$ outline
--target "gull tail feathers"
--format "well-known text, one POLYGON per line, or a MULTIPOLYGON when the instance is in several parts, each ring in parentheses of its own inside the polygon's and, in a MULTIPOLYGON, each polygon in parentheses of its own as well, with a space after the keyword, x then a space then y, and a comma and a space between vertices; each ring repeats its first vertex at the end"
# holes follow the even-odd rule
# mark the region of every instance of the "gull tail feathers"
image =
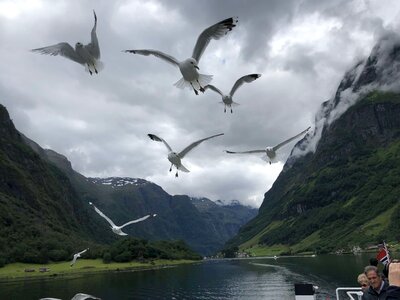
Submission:
MULTIPOLYGON (((213 75, 211 75, 199 74, 199 76, 198 80, 200 84, 203 88, 210 83, 211 83, 212 79, 213 79, 213 75)), ((198 86, 197 82, 196 83, 198 86)))
POLYGON ((186 167, 181 164, 178 168, 178 170, 183 171, 181 172, 186 172, 186 173, 190 172, 186 167))
POLYGON ((89 73, 91 72, 91 73, 95 74, 97 69, 97 73, 98 73, 104 69, 104 64, 103 62, 99 60, 95 60, 93 65, 87 66, 89 65, 85 65, 85 71, 89 73))
MULTIPOLYGON (((213 78, 213 75, 211 75, 199 74, 198 83, 197 81, 193 81, 191 82, 192 84, 194 89, 199 90, 201 85, 202 89, 203 88, 211 82, 213 78), (199 82, 200 84, 200 86, 199 87, 199 82)), ((186 81, 183 77, 173 85, 177 87, 178 88, 183 89, 187 87, 190 88, 192 88, 192 87, 189 81, 186 81)))
POLYGON ((174 85, 175 86, 180 89, 183 89, 187 87, 190 87, 190 83, 187 81, 182 77, 181 79, 177 81, 174 85))

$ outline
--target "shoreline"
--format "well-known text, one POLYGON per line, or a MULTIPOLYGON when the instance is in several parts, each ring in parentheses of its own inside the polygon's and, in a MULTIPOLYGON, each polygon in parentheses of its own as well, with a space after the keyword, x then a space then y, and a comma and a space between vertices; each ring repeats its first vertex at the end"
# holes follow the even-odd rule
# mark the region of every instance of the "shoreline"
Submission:
POLYGON ((138 262, 112 263, 104 264, 101 259, 83 259, 77 261, 75 268, 69 266, 69 262, 64 262, 44 264, 36 264, 16 263, 10 264, 0 268, 0 284, 27 281, 61 279, 69 279, 78 278, 84 276, 105 273, 134 272, 156 270, 175 267, 181 265, 198 263, 202 260, 155 260, 151 262, 138 262), (39 272, 39 268, 49 268, 49 271, 45 272, 39 272), (35 272, 25 272, 25 269, 35 269, 35 272))

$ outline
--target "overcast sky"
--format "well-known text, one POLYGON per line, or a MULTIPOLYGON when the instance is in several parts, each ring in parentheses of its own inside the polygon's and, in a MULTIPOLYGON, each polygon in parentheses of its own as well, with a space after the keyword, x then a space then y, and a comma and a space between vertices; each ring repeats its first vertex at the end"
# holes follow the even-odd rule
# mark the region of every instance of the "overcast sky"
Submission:
POLYGON ((225 200, 236 199, 245 204, 257 207, 261 204, 265 192, 272 186, 295 142, 284 147, 279 155, 281 161, 270 166, 257 156, 237 156, 224 153, 224 149, 235 151, 258 149, 273 146, 313 125, 314 116, 322 102, 332 97, 344 73, 358 60, 368 55, 376 40, 384 30, 399 28, 400 0, 324 0, 194 1, 187 0, 166 1, 0 0, 0 103, 6 106, 18 130, 44 147, 52 149, 66 156, 71 162, 74 169, 86 176, 95 177, 123 176, 144 178, 158 184, 171 194, 185 194, 225 200), (189 89, 181 90, 172 85, 182 77, 179 70, 156 58, 123 53, 124 49, 159 49, 181 60, 190 57, 198 35, 206 28, 230 16, 239 16, 239 25, 219 41, 212 40, 200 60, 201 73, 214 75, 213 84, 227 94, 238 77, 252 73, 262 73, 261 78, 240 88, 233 99, 241 105, 234 108, 234 113, 224 114, 220 96, 210 90, 197 96, 189 89), (93 8, 99 17, 97 31, 104 68, 98 75, 90 76, 81 65, 60 57, 45 56, 30 52, 29 49, 47 46, 61 42, 69 42, 73 47, 77 41, 88 44, 93 23, 93 8), (149 139, 146 133, 153 133, 165 139, 178 152, 194 141, 221 132, 226 135, 205 142, 184 158, 183 163, 192 172, 180 174, 179 178, 168 172, 170 166, 164 146, 149 139))

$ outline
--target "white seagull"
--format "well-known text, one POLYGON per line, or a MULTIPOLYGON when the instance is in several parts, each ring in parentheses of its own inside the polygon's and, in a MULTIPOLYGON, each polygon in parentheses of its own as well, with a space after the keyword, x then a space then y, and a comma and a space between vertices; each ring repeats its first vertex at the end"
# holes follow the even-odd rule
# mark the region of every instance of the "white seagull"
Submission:
POLYGON ((53 45, 41 48, 33 49, 30 51, 37 52, 44 54, 48 54, 54 56, 59 55, 63 56, 80 64, 85 66, 86 69, 92 76, 93 72, 97 74, 102 68, 104 66, 100 60, 100 52, 99 45, 96 33, 97 21, 97 17, 95 11, 93 10, 95 22, 94 21, 94 26, 91 32, 91 41, 89 44, 85 45, 79 42, 75 44, 75 50, 69 43, 63 42, 53 45))
POLYGON ((198 95, 198 90, 204 92, 204 86, 211 82, 212 78, 212 75, 199 74, 197 70, 199 70, 198 64, 201 56, 211 40, 212 39, 218 40, 225 35, 235 27, 238 21, 238 17, 231 17, 215 24, 207 28, 199 35, 191 57, 183 61, 179 61, 174 57, 157 50, 148 49, 132 50, 124 50, 124 52, 148 56, 153 55, 179 68, 183 76, 179 81, 174 84, 178 88, 192 87, 196 95, 198 95))
POLYGON ((71 262, 70 266, 72 267, 76 262, 77 258, 80 258, 82 254, 86 252, 86 251, 90 249, 88 248, 84 250, 73 255, 73 260, 71 262))
MULTIPOLYGON (((83 300, 90 299, 97 300, 101 300, 103 299, 87 294, 79 293, 75 295, 71 300, 83 300)), ((38 300, 60 300, 62 299, 56 298, 42 298, 38 300)))
POLYGON ((129 235, 122 231, 122 228, 131 224, 137 223, 145 220, 151 217, 155 217, 158 215, 156 214, 150 214, 138 219, 130 221, 120 226, 115 225, 113 221, 109 218, 102 212, 91 202, 88 203, 93 206, 96 212, 108 222, 111 226, 112 231, 116 234, 123 236, 129 235))
POLYGON ((176 172, 175 177, 178 177, 178 170, 185 172, 190 172, 187 168, 183 166, 181 161, 187 153, 204 141, 218 136, 224 135, 224 133, 220 133, 194 142, 182 150, 181 152, 177 153, 172 150, 172 149, 165 140, 153 134, 148 134, 149 138, 153 140, 154 141, 161 142, 165 145, 168 150, 168 159, 171 163, 171 166, 169 170, 170 172, 172 171, 172 167, 173 165, 177 168, 176 172))
POLYGON ((238 103, 234 102, 232 98, 237 89, 244 83, 248 83, 252 82, 261 76, 261 74, 250 74, 242 77, 237 80, 233 86, 229 94, 227 95, 223 94, 220 90, 213 85, 206 85, 204 88, 205 90, 209 88, 210 89, 219 94, 222 96, 222 102, 220 102, 224 104, 224 112, 226 112, 226 109, 227 105, 230 109, 233 114, 232 105, 239 105, 238 103))
POLYGON ((307 129, 296 135, 288 139, 273 147, 267 147, 266 149, 260 150, 252 150, 248 151, 236 152, 225 150, 226 153, 233 154, 246 154, 261 153, 265 153, 267 157, 262 157, 270 164, 275 161, 276 155, 276 151, 283 146, 295 139, 296 139, 301 136, 308 131, 311 127, 308 127, 307 129))

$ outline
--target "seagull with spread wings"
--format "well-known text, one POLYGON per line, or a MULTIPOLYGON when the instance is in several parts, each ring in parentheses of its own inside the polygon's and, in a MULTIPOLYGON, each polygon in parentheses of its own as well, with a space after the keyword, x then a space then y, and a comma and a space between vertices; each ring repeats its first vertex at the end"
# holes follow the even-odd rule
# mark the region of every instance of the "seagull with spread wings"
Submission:
MULTIPOLYGON (((103 299, 87 294, 79 293, 75 295, 71 300, 85 300, 90 299, 97 300, 101 300, 103 299)), ((62 299, 56 298, 42 298, 38 300, 60 300, 62 299)))
POLYGON ((213 85, 206 85, 204 88, 205 90, 208 89, 212 90, 222 96, 222 102, 220 102, 224 104, 224 112, 226 112, 226 107, 230 107, 231 113, 233 113, 232 106, 235 105, 240 105, 232 100, 233 96, 237 89, 244 83, 248 83, 252 82, 261 76, 261 74, 250 74, 248 75, 243 76, 236 81, 228 95, 223 94, 220 90, 213 85))
POLYGON ((198 96, 198 90, 204 92, 204 86, 210 83, 212 79, 212 75, 199 74, 197 70, 199 70, 198 63, 204 51, 212 39, 218 40, 225 35, 235 27, 238 21, 238 17, 231 17, 215 24, 209 27, 202 32, 198 38, 191 57, 183 61, 179 61, 172 56, 157 50, 148 49, 132 50, 124 50, 124 52, 143 55, 147 56, 152 55, 161 59, 179 68, 183 76, 179 81, 174 84, 176 87, 180 88, 191 87, 198 96))
POLYGON ((71 262, 70 266, 72 267, 76 262, 77 258, 80 258, 82 254, 86 252, 86 251, 90 249, 88 248, 84 250, 73 255, 73 260, 71 262))
POLYGON ((69 43, 63 42, 53 45, 41 48, 33 49, 31 51, 54 56, 60 55, 66 58, 85 66, 86 69, 92 76, 93 72, 97 74, 102 68, 104 66, 100 60, 100 52, 99 45, 96 33, 97 23, 97 17, 95 12, 93 9, 94 19, 95 19, 94 26, 91 32, 91 41, 89 44, 85 45, 79 42, 75 44, 75 50, 69 43))
POLYGON ((122 231, 122 228, 131 224, 138 223, 147 219, 151 217, 155 217, 158 215, 156 214, 150 214, 138 219, 130 221, 120 226, 115 225, 113 221, 109 218, 102 212, 91 202, 89 202, 90 205, 94 207, 95 211, 108 222, 111 226, 112 231, 116 234, 123 236, 124 236, 128 235, 122 231))
POLYGON ((181 161, 187 153, 204 141, 208 140, 209 139, 223 135, 225 134, 221 133, 220 133, 194 142, 185 148, 180 152, 178 153, 174 152, 167 142, 163 139, 153 134, 148 134, 149 138, 153 140, 153 141, 162 142, 166 147, 168 151, 168 159, 171 163, 171 166, 169 170, 170 172, 172 171, 172 167, 175 166, 177 170, 176 171, 175 177, 178 177, 178 170, 185 172, 190 172, 182 163, 181 161))
POLYGON ((283 146, 296 139, 306 133, 311 127, 308 127, 307 129, 296 135, 284 141, 273 147, 267 147, 266 149, 260 150, 252 150, 248 151, 236 152, 225 150, 226 153, 233 154, 253 154, 264 153, 267 155, 262 159, 266 158, 264 159, 270 164, 275 161, 276 155, 276 151, 283 146))

